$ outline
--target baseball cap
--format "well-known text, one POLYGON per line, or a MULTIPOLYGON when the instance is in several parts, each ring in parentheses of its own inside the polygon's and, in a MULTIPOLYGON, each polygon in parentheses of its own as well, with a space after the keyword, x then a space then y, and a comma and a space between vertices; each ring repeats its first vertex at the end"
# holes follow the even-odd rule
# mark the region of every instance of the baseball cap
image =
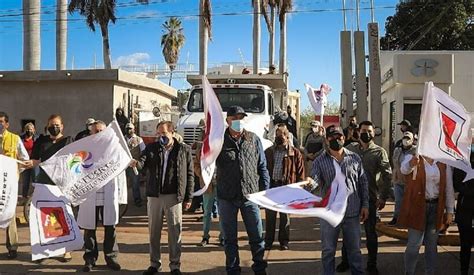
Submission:
POLYGON ((86 121, 86 125, 88 126, 95 123, 97 121, 93 118, 88 118, 86 121))
POLYGON ((321 126, 321 123, 318 121, 312 121, 310 124, 311 127, 314 127, 321 126))
POLYGON ((333 125, 331 125, 326 128, 326 136, 327 138, 332 136, 339 135, 343 136, 343 132, 341 128, 339 126, 333 125))
POLYGON ((130 129, 135 129, 134 125, 131 123, 127 123, 125 127, 127 130, 127 128, 130 129))
POLYGON ((408 120, 404 119, 404 120, 397 124, 400 125, 411 126, 411 122, 408 120))
POLYGON ((403 133, 403 137, 401 138, 408 138, 409 140, 413 140, 414 138, 414 137, 413 133, 412 133, 408 131, 407 131, 403 133))
POLYGON ((227 117, 231 116, 235 116, 236 115, 241 114, 245 116, 247 116, 244 109, 242 107, 238 106, 231 106, 230 108, 229 106, 227 113, 227 117))

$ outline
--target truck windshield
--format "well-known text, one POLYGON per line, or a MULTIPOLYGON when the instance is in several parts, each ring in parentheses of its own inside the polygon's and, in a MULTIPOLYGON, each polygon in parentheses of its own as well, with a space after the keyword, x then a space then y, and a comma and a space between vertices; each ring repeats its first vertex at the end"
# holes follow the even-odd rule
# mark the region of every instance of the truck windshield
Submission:
MULTIPOLYGON (((253 113, 259 113, 263 112, 265 108, 264 99, 264 91, 259 89, 233 88, 213 88, 218 98, 224 112, 231 106, 237 105, 242 107, 246 112, 253 113)), ((203 112, 203 100, 202 89, 194 89, 191 93, 188 103, 188 110, 191 112, 203 112)))

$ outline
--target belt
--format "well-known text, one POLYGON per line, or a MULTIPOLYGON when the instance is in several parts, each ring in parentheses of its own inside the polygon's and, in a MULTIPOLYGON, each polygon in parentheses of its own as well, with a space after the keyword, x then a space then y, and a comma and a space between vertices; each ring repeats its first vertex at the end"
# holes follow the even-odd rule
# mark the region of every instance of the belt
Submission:
POLYGON ((433 199, 428 199, 424 200, 427 202, 425 203, 430 203, 435 204, 433 203, 438 203, 438 198, 431 198, 433 199))

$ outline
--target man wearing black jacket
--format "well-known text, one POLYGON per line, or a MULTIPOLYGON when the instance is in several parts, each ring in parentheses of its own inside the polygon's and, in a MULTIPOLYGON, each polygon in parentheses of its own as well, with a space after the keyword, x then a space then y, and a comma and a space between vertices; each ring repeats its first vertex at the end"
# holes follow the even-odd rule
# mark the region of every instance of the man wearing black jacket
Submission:
POLYGON ((137 164, 138 168, 147 168, 149 172, 149 177, 146 187, 146 192, 148 199, 147 209, 149 221, 150 245, 150 267, 142 274, 156 274, 161 268, 161 258, 160 249, 161 231, 163 226, 164 216, 166 216, 168 231, 168 243, 171 274, 181 274, 180 269, 181 243, 182 219, 182 204, 186 211, 190 206, 192 198, 191 193, 194 187, 194 176, 192 155, 190 147, 183 143, 178 142, 173 136, 174 130, 174 125, 169 120, 158 123, 157 130, 158 141, 150 144, 146 148, 143 152, 140 160, 137 164))
MULTIPOLYGON (((469 271, 470 259, 474 233, 472 221, 474 218, 474 179, 463 182, 466 173, 460 169, 454 168, 453 178, 454 190, 459 193, 457 201, 455 220, 458 226, 460 238, 460 244, 461 248, 460 252, 461 272, 462 275, 467 275, 469 271)), ((471 167, 474 168, 474 141, 471 145, 471 153, 470 157, 471 167)))

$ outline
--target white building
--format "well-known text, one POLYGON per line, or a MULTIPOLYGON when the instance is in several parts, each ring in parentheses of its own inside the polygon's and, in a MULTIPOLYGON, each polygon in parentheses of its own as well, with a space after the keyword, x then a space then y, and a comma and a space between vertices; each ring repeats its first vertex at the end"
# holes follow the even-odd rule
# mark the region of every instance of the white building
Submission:
POLYGON ((401 133, 397 124, 404 119, 409 119, 417 132, 419 123, 424 85, 426 81, 431 81, 438 87, 463 104, 468 111, 474 112, 474 51, 382 51, 380 55, 382 79, 382 106, 383 122, 382 141, 384 149, 389 149, 393 142, 401 138, 401 133))

